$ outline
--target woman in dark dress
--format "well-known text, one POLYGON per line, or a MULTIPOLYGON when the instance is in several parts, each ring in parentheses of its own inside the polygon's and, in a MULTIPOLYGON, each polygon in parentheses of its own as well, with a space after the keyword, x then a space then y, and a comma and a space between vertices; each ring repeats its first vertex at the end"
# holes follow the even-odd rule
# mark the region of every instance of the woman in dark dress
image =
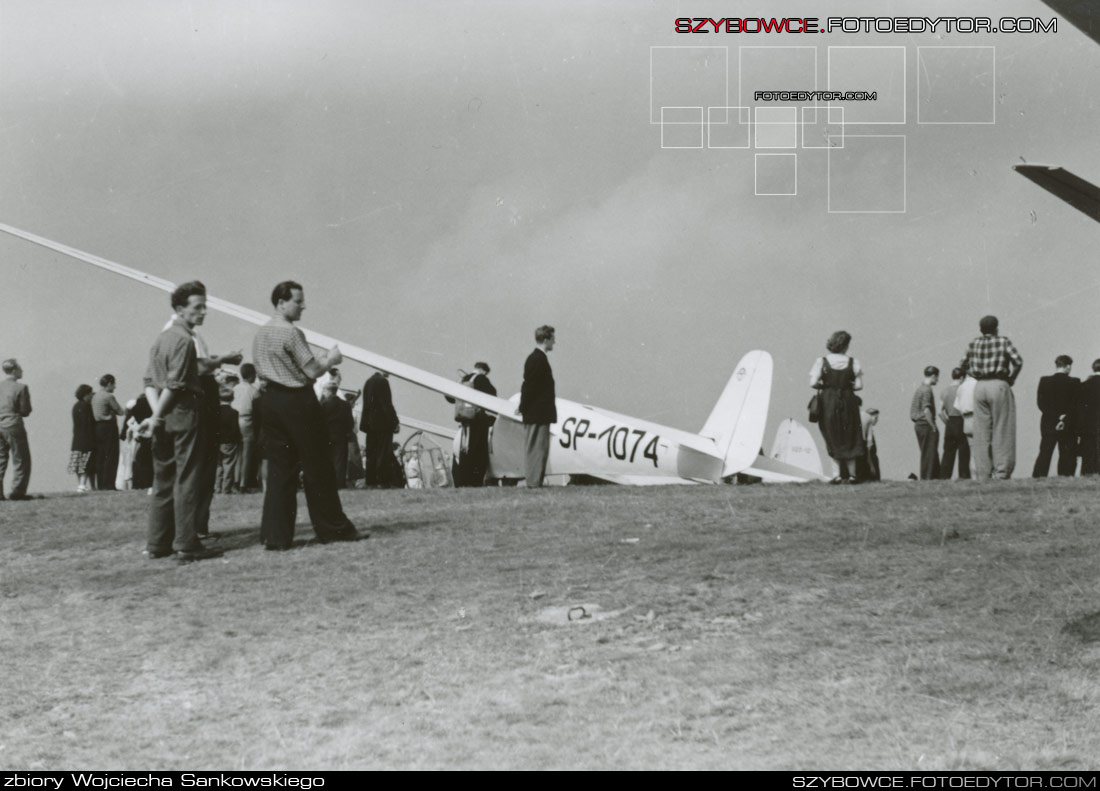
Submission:
MULTIPOLYGON (((149 489, 153 484, 153 463, 151 446, 152 438, 137 436, 131 471, 132 476, 131 485, 132 489, 149 489)), ((141 394, 127 409, 122 421, 122 427, 120 433, 120 440, 125 440, 131 417, 138 426, 147 418, 152 416, 152 410, 145 395, 141 394)))
POLYGON ((818 391, 821 404, 821 414, 819 425, 829 455, 837 464, 840 473, 833 483, 855 483, 856 460, 864 457, 866 452, 861 423, 859 400, 855 393, 863 387, 862 371, 858 361, 846 354, 852 337, 844 330, 832 334, 825 345, 829 354, 816 360, 810 374, 810 385, 818 391))
POLYGON ((95 433, 95 423, 91 405, 93 389, 90 385, 82 384, 75 391, 76 402, 72 408, 73 434, 68 472, 77 476, 78 482, 77 492, 84 493, 91 489, 90 466, 96 442, 95 433))

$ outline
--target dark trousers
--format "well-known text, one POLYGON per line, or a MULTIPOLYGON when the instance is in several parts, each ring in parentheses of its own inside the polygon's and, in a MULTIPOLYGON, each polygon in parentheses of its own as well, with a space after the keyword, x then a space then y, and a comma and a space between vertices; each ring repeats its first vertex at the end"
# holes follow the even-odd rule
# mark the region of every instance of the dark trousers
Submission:
POLYGON ((240 443, 232 442, 224 442, 219 444, 219 465, 215 485, 216 493, 231 493, 238 490, 240 455, 240 443))
POLYGON ((101 490, 116 490, 115 481, 118 469, 120 444, 118 428, 114 419, 107 421, 95 421, 95 431, 96 489, 101 490))
POLYGON ((333 468, 337 490, 347 488, 348 454, 348 443, 346 437, 330 438, 329 443, 330 445, 331 461, 333 468))
POLYGON ((970 454, 969 443, 964 431, 964 422, 962 416, 954 416, 949 418, 944 431, 943 453, 940 468, 941 478, 950 480, 957 455, 958 459, 958 479, 970 479, 970 454))
POLYGON ((220 465, 220 448, 216 413, 205 411, 199 417, 198 444, 200 459, 198 517, 197 529, 200 536, 209 533, 210 512, 217 481, 218 472, 220 465))
POLYGON ((869 444, 868 443, 866 454, 855 461, 855 480, 859 482, 881 481, 881 470, 877 452, 877 446, 873 438, 869 444))
POLYGON ((199 551, 202 547, 197 536, 199 497, 199 480, 201 464, 198 439, 198 424, 187 429, 169 432, 161 424, 154 429, 152 445, 154 480, 147 539, 147 547, 150 552, 162 554, 173 550, 186 552, 199 551))
POLYGON ((307 507, 317 539, 326 541, 354 529, 342 509, 336 486, 326 427, 320 407, 312 387, 292 389, 269 385, 264 395, 263 422, 264 442, 268 468, 261 527, 261 540, 269 546, 281 547, 290 546, 294 536, 297 507, 298 475, 300 468, 303 474, 307 507))
POLYGON ((138 437, 136 444, 132 468, 132 480, 131 484, 133 489, 149 489, 153 484, 153 472, 152 443, 151 438, 144 438, 138 437))
POLYGON ((1068 431, 1042 433, 1039 452, 1033 470, 1032 477, 1047 477, 1055 446, 1057 446, 1059 456, 1057 466, 1057 475, 1062 476, 1072 477, 1076 469, 1076 436, 1068 431))
POLYGON ((938 452, 938 432, 935 427, 925 422, 916 422, 914 426, 920 452, 920 480, 931 480, 939 477, 940 470, 938 452))
POLYGON ((390 471, 391 464, 387 459, 387 455, 393 456, 392 446, 393 432, 366 432, 365 456, 364 461, 364 477, 366 486, 388 486, 391 478, 390 471))
POLYGON ((482 423, 473 423, 469 429, 468 448, 466 462, 466 485, 474 487, 483 486, 488 467, 489 457, 489 434, 490 426, 482 423))
POLYGON ((1081 475, 1093 475, 1100 474, 1100 432, 1093 431, 1082 433, 1080 439, 1081 475))
POLYGON ((525 446, 526 450, 525 469, 526 487, 531 488, 537 488, 543 485, 549 452, 549 424, 525 424, 525 446))

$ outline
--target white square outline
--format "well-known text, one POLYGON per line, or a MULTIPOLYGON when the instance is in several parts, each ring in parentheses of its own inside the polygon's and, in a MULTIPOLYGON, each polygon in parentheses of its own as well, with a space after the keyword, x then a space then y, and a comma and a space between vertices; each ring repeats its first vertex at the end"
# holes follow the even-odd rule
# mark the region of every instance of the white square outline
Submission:
MULTIPOLYGON (((684 149, 691 150, 704 148, 704 118, 703 107, 699 106, 661 106, 661 149, 684 149), (686 146, 666 146, 664 139, 664 132, 666 124, 663 120, 666 109, 675 110, 699 110, 699 118, 698 122, 700 136, 698 145, 686 146)), ((690 125, 694 126, 697 122, 669 122, 667 126, 690 125)))
MULTIPOLYGON (((832 91, 831 78, 831 50, 836 49, 894 49, 900 51, 902 63, 902 121, 851 121, 850 124, 883 125, 906 125, 908 92, 907 85, 907 66, 906 47, 894 45, 870 45, 866 46, 852 45, 829 45, 827 49, 827 89, 832 91)), ((828 106, 844 106, 829 101, 828 106)), ((854 89, 859 90, 856 86, 849 86, 854 89)))
POLYGON ((918 77, 917 90, 917 125, 996 125, 997 94, 996 79, 996 45, 991 45, 930 46, 917 46, 917 59, 918 75, 921 61, 921 49, 989 49, 994 51, 993 64, 993 86, 992 91, 993 121, 921 121, 920 116, 921 103, 920 98, 920 81, 918 77))
POLYGON ((753 108, 756 112, 753 122, 753 147, 761 149, 797 149, 799 138, 798 128, 799 120, 798 108, 784 105, 780 107, 760 106, 753 108), (794 145, 759 145, 759 130, 761 126, 789 126, 794 127, 794 145), (793 121, 761 121, 759 116, 760 110, 777 112, 788 111, 793 112, 793 121))
MULTIPOLYGON (((906 135, 884 135, 847 135, 848 138, 900 138, 902 142, 903 158, 902 162, 903 170, 903 182, 902 186, 903 208, 899 210, 832 210, 831 205, 831 153, 827 155, 827 214, 907 214, 907 146, 906 135)), ((831 152, 832 148, 827 148, 826 152, 831 152)))
POLYGON ((711 46, 703 45, 650 45, 649 68, 649 125, 658 125, 662 122, 653 120, 653 49, 709 49, 722 50, 725 58, 724 76, 725 82, 725 104, 729 106, 729 65, 728 46, 715 45, 711 46))
POLYGON ((812 105, 814 106, 802 106, 799 123, 802 133, 802 139, 801 148, 809 150, 832 148, 844 148, 845 130, 843 116, 844 110, 843 106, 812 105), (840 127, 840 135, 829 135, 829 140, 840 138, 840 146, 824 145, 807 145, 805 136, 807 111, 813 111, 815 115, 814 125, 816 125, 816 113, 820 110, 827 114, 827 124, 840 127), (829 120, 834 110, 839 111, 841 120, 837 123, 829 120))
POLYGON ((805 49, 813 51, 814 81, 813 91, 818 90, 818 82, 817 45, 747 45, 738 47, 738 102, 743 105, 746 104, 742 94, 742 87, 741 80, 743 72, 743 68, 742 51, 748 49, 805 49))
POLYGON ((798 193, 797 188, 798 183, 797 170, 797 153, 780 153, 776 154, 766 153, 756 153, 754 156, 754 196, 797 196, 798 193), (795 183, 794 192, 788 193, 760 193, 758 190, 758 162, 761 157, 792 157, 795 161, 795 183))
POLYGON ((752 129, 750 108, 737 106, 721 107, 713 106, 715 107, 707 107, 706 122, 706 147, 709 149, 748 149, 752 147, 752 129), (735 109, 745 111, 745 122, 741 121, 741 112, 738 113, 738 123, 747 127, 747 141, 745 145, 741 146, 715 146, 710 144, 711 110, 717 110, 717 109, 728 110, 735 109))

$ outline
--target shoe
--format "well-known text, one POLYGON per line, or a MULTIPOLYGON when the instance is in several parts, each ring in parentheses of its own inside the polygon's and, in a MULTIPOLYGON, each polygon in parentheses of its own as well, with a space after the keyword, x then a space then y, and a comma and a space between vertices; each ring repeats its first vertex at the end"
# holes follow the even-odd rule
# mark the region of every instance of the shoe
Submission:
POLYGON ((207 548, 203 548, 199 550, 187 552, 182 551, 177 553, 177 558, 180 565, 183 565, 202 560, 215 558, 221 556, 225 553, 221 550, 207 548))
POLYGON ((175 554, 173 550, 170 549, 166 550, 148 550, 148 549, 143 552, 148 558, 152 560, 165 558, 175 554))
POLYGON ((266 551, 275 551, 279 552, 291 550, 294 546, 290 544, 284 545, 269 544, 265 544, 264 547, 266 551))
POLYGON ((16 501, 22 501, 43 499, 42 495, 18 494, 13 494, 8 497, 9 500, 16 501))
POLYGON ((325 544, 339 542, 352 542, 362 540, 369 538, 369 533, 362 533, 358 531, 353 527, 350 526, 338 533, 328 535, 324 537, 317 536, 318 543, 325 544))

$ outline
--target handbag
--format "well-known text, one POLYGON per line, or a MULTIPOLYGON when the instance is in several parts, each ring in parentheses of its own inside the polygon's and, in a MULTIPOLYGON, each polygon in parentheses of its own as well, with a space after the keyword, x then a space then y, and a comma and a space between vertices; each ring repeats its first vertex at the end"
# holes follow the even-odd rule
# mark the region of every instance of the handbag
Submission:
POLYGON ((821 417, 821 403, 820 394, 815 393, 810 400, 808 404, 808 420, 812 423, 818 423, 821 417))

